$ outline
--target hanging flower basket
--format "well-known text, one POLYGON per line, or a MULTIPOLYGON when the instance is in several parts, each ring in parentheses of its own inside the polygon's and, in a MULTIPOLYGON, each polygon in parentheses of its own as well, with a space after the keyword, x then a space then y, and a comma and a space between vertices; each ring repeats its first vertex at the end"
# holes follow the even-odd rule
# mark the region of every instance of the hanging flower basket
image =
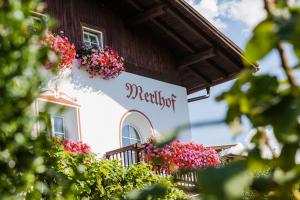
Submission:
POLYGON ((119 56, 118 52, 115 51, 108 47, 107 47, 100 50, 94 49, 83 48, 77 57, 82 67, 89 73, 91 78, 98 76, 106 80, 118 77, 124 70, 125 72, 124 63, 124 58, 120 56, 119 56))
MULTIPOLYGON (((63 36, 63 32, 61 32, 61 35, 57 35, 53 33, 48 34, 46 38, 43 42, 44 45, 48 45, 52 50, 53 51, 57 54, 59 61, 57 66, 59 70, 70 69, 72 66, 74 62, 76 54, 75 46, 69 42, 68 38, 63 36)), ((51 68, 51 67, 53 64, 49 61, 46 65, 47 68, 51 68)))
POLYGON ((215 150, 211 148, 207 148, 202 145, 191 143, 182 143, 179 141, 175 141, 163 147, 158 147, 154 144, 148 144, 145 150, 145 162, 151 164, 154 170, 164 172, 169 174, 171 173, 175 173, 180 170, 185 170, 198 169, 210 167, 214 167, 219 166, 221 162, 218 154, 215 150))

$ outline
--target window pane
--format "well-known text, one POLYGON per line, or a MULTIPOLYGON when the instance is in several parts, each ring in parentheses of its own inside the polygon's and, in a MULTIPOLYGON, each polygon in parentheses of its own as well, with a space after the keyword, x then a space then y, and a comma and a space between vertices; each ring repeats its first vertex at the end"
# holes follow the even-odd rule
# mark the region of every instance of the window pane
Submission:
POLYGON ((94 35, 90 35, 90 39, 91 43, 98 44, 97 36, 94 35))
POLYGON ((84 44, 88 46, 89 47, 98 48, 102 48, 103 44, 102 32, 94 30, 86 29, 88 28, 83 28, 83 40, 84 44))
POLYGON ((64 133, 64 129, 63 118, 59 117, 53 117, 54 127, 54 132, 57 133, 64 133))
POLYGON ((129 126, 127 125, 123 127, 122 132, 122 137, 129 137, 127 138, 131 137, 129 135, 129 126))
POLYGON ((99 49, 99 45, 96 43, 92 43, 89 45, 93 48, 99 49))
POLYGON ((130 139, 126 138, 122 138, 122 144, 125 148, 125 146, 129 146, 131 143, 130 144, 130 139))
POLYGON ((137 140, 140 140, 139 134, 137 133, 136 129, 130 126, 129 128, 130 138, 137 140))
POLYGON ((87 40, 88 41, 84 41, 84 45, 89 48, 94 48, 98 49, 98 47, 99 49, 98 44, 94 43, 91 42, 87 40))
POLYGON ((89 38, 87 34, 85 33, 83 34, 84 38, 83 37, 84 41, 89 41, 89 38))
POLYGON ((131 144, 141 143, 141 140, 139 134, 135 128, 129 125, 125 125, 122 130, 122 145, 124 146, 133 145, 131 144))

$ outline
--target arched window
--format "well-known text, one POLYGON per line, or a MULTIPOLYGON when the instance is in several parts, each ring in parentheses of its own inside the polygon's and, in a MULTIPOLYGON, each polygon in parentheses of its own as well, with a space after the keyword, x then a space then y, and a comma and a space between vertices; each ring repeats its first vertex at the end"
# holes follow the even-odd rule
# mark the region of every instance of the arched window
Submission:
POLYGON ((141 142, 141 138, 138 132, 133 126, 126 124, 127 125, 123 126, 122 131, 122 145, 123 147, 138 143, 140 144, 141 142))

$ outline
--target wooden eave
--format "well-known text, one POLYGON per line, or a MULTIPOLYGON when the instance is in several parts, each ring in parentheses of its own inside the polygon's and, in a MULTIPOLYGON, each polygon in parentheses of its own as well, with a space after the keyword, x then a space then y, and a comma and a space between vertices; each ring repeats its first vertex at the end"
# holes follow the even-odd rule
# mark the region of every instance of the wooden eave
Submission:
MULTIPOLYGON (((172 54, 176 60, 176 66, 174 66, 178 72, 180 79, 180 85, 186 87, 189 94, 196 92, 205 88, 214 86, 236 78, 243 68, 247 65, 254 71, 258 70, 258 66, 254 63, 248 61, 241 50, 229 39, 216 28, 198 12, 183 0, 103 0, 124 19, 124 23, 129 29, 136 30, 141 28, 149 30, 172 54)), ((164 75, 162 73, 157 79, 162 80, 164 75)), ((148 71, 143 74, 147 76, 148 71)))

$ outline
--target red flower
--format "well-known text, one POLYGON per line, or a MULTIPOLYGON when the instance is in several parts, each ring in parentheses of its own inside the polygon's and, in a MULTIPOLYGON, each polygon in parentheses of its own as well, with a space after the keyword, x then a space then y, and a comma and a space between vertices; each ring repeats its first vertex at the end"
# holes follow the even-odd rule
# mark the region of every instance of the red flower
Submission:
POLYGON ((104 79, 109 79, 114 78, 118 76, 124 71, 125 71, 124 64, 124 58, 120 56, 117 52, 107 47, 103 49, 99 50, 91 49, 93 50, 87 50, 83 49, 82 51, 85 52, 78 56, 80 63, 86 70, 90 75, 92 77, 99 75, 104 79))
POLYGON ((145 162, 152 164, 154 169, 158 170, 162 170, 167 172, 174 171, 174 169, 197 169, 201 168, 214 167, 220 165, 220 158, 218 154, 215 150, 210 148, 206 148, 202 145, 191 143, 182 143, 178 141, 175 141, 170 144, 163 147, 157 147, 152 144, 148 145, 145 150, 145 162))
MULTIPOLYGON (((64 69, 71 68, 74 62, 76 54, 75 46, 69 42, 67 37, 62 36, 53 34, 54 33, 50 33, 43 42, 44 45, 48 45, 52 50, 53 51, 58 55, 59 59, 58 67, 63 70, 64 69)), ((48 63, 48 65, 51 65, 51 63, 48 63)))
POLYGON ((66 151, 68 151, 70 153, 91 153, 91 151, 90 146, 86 144, 81 142, 81 141, 78 142, 74 142, 68 139, 63 141, 63 145, 66 151))

